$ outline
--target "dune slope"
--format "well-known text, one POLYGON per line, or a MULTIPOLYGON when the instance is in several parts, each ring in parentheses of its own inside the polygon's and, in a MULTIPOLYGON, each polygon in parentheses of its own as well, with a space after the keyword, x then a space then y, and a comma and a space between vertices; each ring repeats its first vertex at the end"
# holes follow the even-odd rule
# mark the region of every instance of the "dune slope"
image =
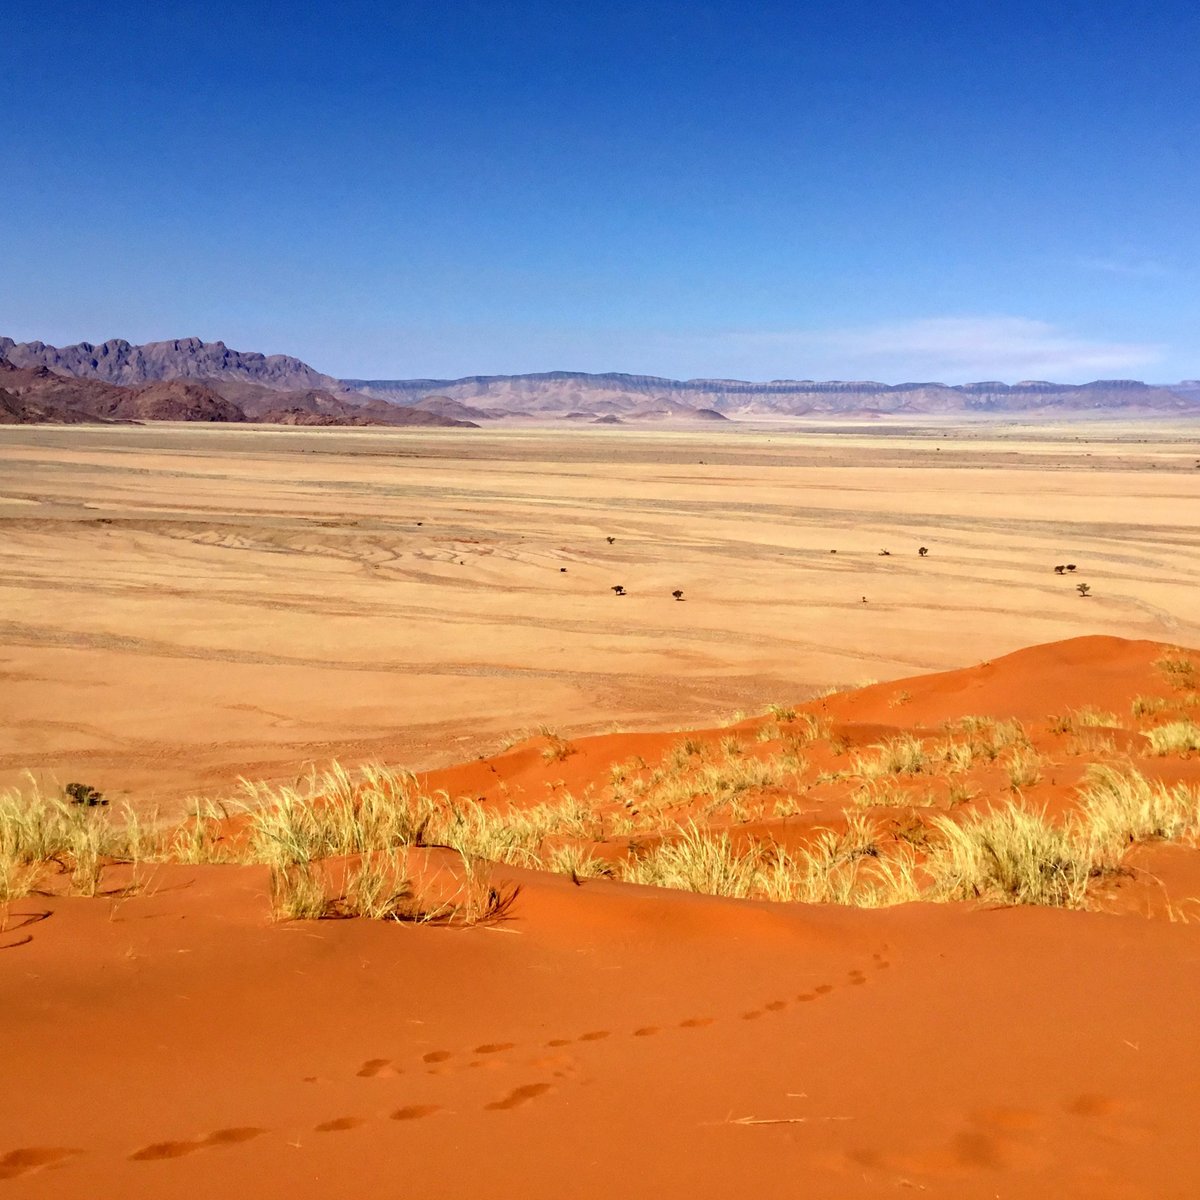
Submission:
MULTIPOLYGON (((251 865, 141 864, 142 886, 128 893, 129 866, 108 867, 96 898, 64 894, 61 873, 0 910, 0 1006, 6 1033, 0 1193, 13 1196, 144 1195, 199 1198, 220 1191, 298 1198, 364 1193, 454 1198, 485 1192, 530 1197, 878 1197, 911 1190, 950 1197, 1191 1197, 1200 1183, 1194 1012, 1200 981, 1200 926, 1186 918, 1188 897, 1200 893, 1193 846, 1156 843, 1137 849, 1123 875, 1085 911, 982 903, 910 904, 878 910, 729 899, 498 865, 493 874, 522 887, 505 920, 467 928, 363 920, 271 921, 268 869, 251 865), (1179 888, 1166 904, 1142 904, 1147 876, 1179 888)), ((1200 782, 1195 753, 1153 754, 1150 733, 1170 717, 1196 711, 1193 655, 1154 643, 1092 637, 1032 648, 980 666, 839 694, 682 740, 700 747, 743 738, 743 756, 770 755, 772 738, 819 717, 789 817, 765 818, 747 791, 743 824, 803 830, 853 808, 879 819, 885 810, 853 800, 859 781, 845 770, 858 748, 968 717, 1023 721, 1045 775, 1022 790, 1028 802, 1069 810, 1068 784, 1095 762, 1124 763, 1158 780, 1200 782), (825 760, 842 763, 842 778, 807 785, 825 760)), ((562 757, 541 739, 427 777, 428 788, 518 809, 570 788, 600 809, 613 806, 612 764, 672 751, 668 734, 579 738, 562 757)), ((1014 796, 986 767, 971 800, 915 802, 911 813, 983 811, 1014 796)), ((737 832, 737 814, 707 809, 699 791, 677 813, 737 832)), ((427 849, 428 875, 453 873, 454 855, 427 849)))

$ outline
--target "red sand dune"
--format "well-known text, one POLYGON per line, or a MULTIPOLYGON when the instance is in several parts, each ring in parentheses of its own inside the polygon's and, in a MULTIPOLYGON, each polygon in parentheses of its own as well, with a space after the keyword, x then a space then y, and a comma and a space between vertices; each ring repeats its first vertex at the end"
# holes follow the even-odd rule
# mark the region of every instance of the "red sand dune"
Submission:
MULTIPOLYGON (((0 935, 0 1014, 3 1025, 0 1197, 340 1196, 581 1198, 878 1197, 917 1192, 955 1198, 1185 1198, 1200 1191, 1195 1003, 1200 991, 1200 926, 1130 902, 1109 913, 931 903, 874 911, 736 901, 500 868, 523 888, 509 919, 491 927, 445 928, 352 920, 272 924, 265 868, 158 866, 150 886, 130 898, 29 897, 13 902, 0 935)), ((1087 704, 1128 716, 1134 695, 1171 696, 1156 643, 1087 638, 1027 650, 983 666, 835 695, 802 707, 827 713, 849 742, 974 714, 1027 719, 1039 749, 1055 752, 1045 716, 1087 704)), ((615 735, 579 741, 566 759, 545 761, 540 742, 430 776, 428 784, 452 793, 535 802, 560 780, 578 792, 634 753, 657 758, 675 739, 662 735, 615 735)), ((1181 900, 1200 893, 1194 848, 1149 847, 1136 852, 1181 900)), ((1197 781, 1195 758, 1139 760, 1138 769, 1197 781)), ((833 793, 796 821, 802 826, 837 810, 833 793)), ((1058 780, 1043 785, 1047 800, 1069 789, 1058 780)))

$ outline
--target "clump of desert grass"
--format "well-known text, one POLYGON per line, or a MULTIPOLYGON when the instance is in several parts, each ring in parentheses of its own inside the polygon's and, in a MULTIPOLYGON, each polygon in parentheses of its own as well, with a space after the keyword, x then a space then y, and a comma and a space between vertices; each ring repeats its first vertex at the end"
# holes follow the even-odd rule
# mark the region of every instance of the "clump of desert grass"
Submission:
POLYGON ((50 869, 70 876, 71 891, 89 897, 97 894, 105 867, 114 862, 138 863, 150 853, 153 841, 147 823, 127 806, 116 812, 106 807, 77 805, 60 796, 46 795, 31 778, 27 787, 0 790, 0 903, 34 891, 50 869))
POLYGON ((1097 860, 1114 869, 1126 851, 1135 844, 1161 840, 1174 842, 1195 840, 1200 833, 1200 793, 1184 784, 1170 785, 1148 780, 1135 770, 1119 770, 1109 765, 1094 765, 1088 772, 1080 789, 1081 810, 1080 827, 1097 860))
POLYGON ((1016 746, 1010 752, 1006 761, 1005 767, 1011 788, 1016 791, 1031 787, 1040 781, 1042 758, 1029 746, 1016 746))
POLYGON ((1063 734, 1075 733, 1083 729, 1106 728, 1121 728, 1121 721, 1116 714, 1090 706, 1084 706, 1049 718, 1048 725, 1051 732, 1063 734))
POLYGON ((272 866, 270 887, 272 910, 276 920, 319 920, 359 918, 410 923, 476 925, 498 921, 506 915, 521 891, 517 885, 494 885, 487 865, 463 856, 461 873, 446 899, 433 899, 415 889, 406 871, 406 863, 395 850, 362 856, 353 866, 345 866, 339 884, 334 885, 332 871, 307 862, 272 866))
POLYGON ((1161 756, 1173 754, 1184 754, 1200 750, 1200 725, 1190 720, 1179 720, 1146 730, 1145 735, 1149 741, 1151 751, 1154 755, 1161 756))
POLYGON ((904 735, 886 740, 875 747, 876 752, 872 757, 857 752, 853 757, 852 773, 866 779, 876 779, 888 775, 915 775, 927 770, 931 763, 922 741, 910 735, 904 735))
MULTIPOLYGON (((1194 789, 1151 782, 1132 769, 1095 764, 1079 788, 1077 808, 1055 820, 1018 795, 1038 782, 1043 764, 1019 722, 970 717, 947 728, 942 738, 893 737, 853 757, 851 811, 844 821, 806 834, 797 848, 736 830, 755 817, 798 815, 808 766, 797 748, 826 730, 803 713, 775 728, 781 748, 769 756, 729 735, 720 745, 685 737, 653 769, 638 757, 610 769, 611 799, 559 791, 542 804, 526 805, 426 794, 413 774, 375 765, 353 773, 336 764, 284 784, 243 783, 238 797, 221 805, 201 800, 179 826, 159 832, 130 812, 80 806, 33 789, 0 792, 0 902, 29 893, 50 869, 69 874, 74 891, 94 896, 106 865, 117 860, 260 864, 268 867, 272 910, 281 921, 346 918, 453 924, 493 921, 508 913, 516 891, 491 881, 494 864, 558 872, 580 882, 600 878, 751 900, 878 907, 917 901, 979 901, 1085 908, 1093 883, 1120 870, 1130 847, 1149 840, 1194 840, 1200 835, 1200 799, 1194 789), (980 759, 1003 765, 1015 796, 983 812, 955 807, 977 798, 962 775, 980 759), (437 849, 454 852, 458 865, 436 887, 413 885, 413 851, 430 853, 437 849), (861 809, 933 807, 947 803, 937 816, 882 817, 861 809)), ((1200 750, 1200 727, 1182 720, 1147 732, 1156 754, 1200 750)), ((1111 714, 1079 710, 1069 716, 1074 737, 1108 728, 1111 714)))
POLYGON ((367 765, 355 777, 337 762, 324 772, 313 771, 292 785, 242 782, 241 806, 248 816, 248 840, 243 860, 273 865, 305 864, 329 857, 360 854, 420 842, 423 828, 433 820, 438 806, 418 789, 413 774, 367 765))
POLYGON ((1173 702, 1165 698, 1155 696, 1137 695, 1131 703, 1131 712, 1134 717, 1139 717, 1158 714, 1173 707, 1173 702))
POLYGON ((626 882, 739 899, 855 905, 861 907, 879 907, 919 899, 912 854, 898 849, 885 859, 880 855, 876 830, 860 818, 851 818, 843 829, 821 830, 810 847, 791 853, 774 843, 754 841, 738 846, 726 832, 715 833, 693 825, 620 863, 617 876, 626 882))
POLYGON ((1094 873, 1094 863, 1087 844, 1071 829, 1057 826, 1043 813, 1014 804, 985 813, 975 813, 958 822, 944 817, 934 818, 936 837, 925 865, 930 879, 928 894, 931 899, 992 899, 1019 905, 1027 904, 1082 908, 1088 884, 1094 873))

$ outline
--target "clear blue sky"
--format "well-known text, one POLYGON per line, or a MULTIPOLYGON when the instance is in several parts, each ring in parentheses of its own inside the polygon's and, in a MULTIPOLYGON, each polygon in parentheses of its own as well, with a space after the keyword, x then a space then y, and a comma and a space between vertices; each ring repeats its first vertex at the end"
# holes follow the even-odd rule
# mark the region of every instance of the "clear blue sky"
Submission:
POLYGON ((0 11, 0 333, 55 342, 199 336, 245 349, 292 353, 333 374, 389 378, 577 368, 694 376, 916 379, 1140 377, 1160 381, 1200 375, 1200 3, 986 0, 823 3, 486 0, 190 1, 9 0, 0 11))

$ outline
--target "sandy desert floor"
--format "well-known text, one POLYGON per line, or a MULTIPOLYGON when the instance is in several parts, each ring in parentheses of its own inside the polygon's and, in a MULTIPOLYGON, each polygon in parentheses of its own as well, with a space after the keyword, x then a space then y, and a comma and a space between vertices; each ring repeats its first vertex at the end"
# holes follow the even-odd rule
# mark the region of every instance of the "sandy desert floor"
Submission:
POLYGON ((956 1200, 1187 1200, 1199 1193, 1200 733, 1196 446, 1188 426, 940 429, 494 430, 421 433, 164 428, 20 429, 0 433, 0 785, 32 768, 48 799, 0 791, 0 1195, 22 1198, 336 1197, 694 1200, 853 1200, 916 1193, 956 1200), (119 801, 179 814, 186 793, 222 796, 238 776, 284 780, 333 758, 418 766, 420 775, 323 776, 300 798, 276 784, 254 814, 221 809, 181 826, 128 826, 119 801), (55 786, 71 777, 105 789, 109 808, 53 807, 55 786), (463 905, 505 901, 480 922, 463 905))
POLYGON ((0 444, 0 783, 31 770, 49 785, 80 776, 113 796, 171 808, 184 794, 221 788, 238 776, 283 777, 305 762, 383 760, 427 767, 495 749, 504 738, 548 723, 565 733, 700 725, 836 686, 946 668, 1083 631, 1199 643, 1200 445, 1195 424, 915 427, 661 429, 298 430, 181 426, 4 429, 0 444))

